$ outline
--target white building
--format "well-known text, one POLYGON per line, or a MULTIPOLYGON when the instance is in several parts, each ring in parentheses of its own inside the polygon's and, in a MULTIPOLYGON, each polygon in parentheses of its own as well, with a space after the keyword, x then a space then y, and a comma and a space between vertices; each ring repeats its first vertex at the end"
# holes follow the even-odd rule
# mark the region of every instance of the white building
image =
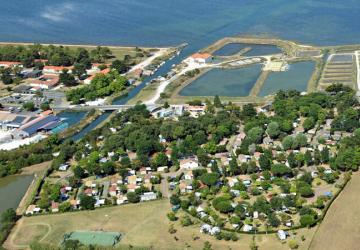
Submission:
POLYGON ((212 56, 211 54, 207 53, 196 53, 192 55, 188 58, 188 62, 192 63, 196 63, 203 64, 211 62, 213 57, 212 56))
POLYGON ((194 158, 189 158, 181 160, 180 161, 180 168, 182 169, 186 169, 190 170, 195 169, 199 167, 198 160, 194 158))
POLYGON ((144 194, 140 196, 140 200, 142 201, 146 201, 155 200, 157 199, 157 197, 156 193, 152 192, 148 192, 144 193, 144 194))

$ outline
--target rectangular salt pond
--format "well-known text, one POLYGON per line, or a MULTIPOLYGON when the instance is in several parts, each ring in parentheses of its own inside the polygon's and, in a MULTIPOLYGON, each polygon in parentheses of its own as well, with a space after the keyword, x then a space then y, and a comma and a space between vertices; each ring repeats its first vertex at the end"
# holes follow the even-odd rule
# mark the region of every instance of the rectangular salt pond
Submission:
POLYGON ((230 56, 240 52, 242 49, 246 48, 250 48, 252 49, 243 55, 245 56, 257 56, 266 55, 277 54, 282 53, 282 50, 278 47, 274 45, 251 44, 240 43, 229 43, 224 46, 218 50, 214 52, 214 55, 221 56, 230 56))
POLYGON ((346 62, 351 63, 353 60, 353 55, 349 54, 336 54, 331 57, 331 62, 346 62))
POLYGON ((308 62, 302 62, 294 63, 290 65, 288 70, 284 72, 272 72, 266 80, 258 95, 262 97, 267 95, 276 94, 280 90, 291 90, 306 91, 308 83, 313 73, 315 66, 315 62, 306 61, 308 62))
POLYGON ((233 97, 244 96, 248 96, 251 90, 258 78, 261 72, 261 65, 255 65, 249 67, 234 69, 214 69, 206 73, 195 80, 180 91, 179 95, 182 96, 216 96, 214 95, 233 97))

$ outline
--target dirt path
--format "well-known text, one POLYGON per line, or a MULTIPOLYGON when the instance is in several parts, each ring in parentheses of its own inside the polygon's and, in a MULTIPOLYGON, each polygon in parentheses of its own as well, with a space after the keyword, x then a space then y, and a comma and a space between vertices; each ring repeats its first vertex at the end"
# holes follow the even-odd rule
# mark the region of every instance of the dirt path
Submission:
POLYGON ((345 188, 331 206, 324 220, 319 227, 315 234, 309 249, 316 250, 320 250, 324 249, 329 250, 346 250, 359 249, 360 235, 360 215, 359 211, 360 203, 360 197, 358 193, 360 189, 360 173, 355 173, 345 188))
MULTIPOLYGON (((13 230, 8 238, 5 242, 4 245, 5 249, 28 249, 29 247, 29 245, 19 245, 14 243, 15 240, 18 235, 20 229, 22 228, 23 221, 22 219, 18 221, 14 227, 13 230)), ((29 224, 26 226, 35 226, 39 225, 47 227, 48 229, 45 235, 41 237, 42 238, 37 241, 40 242, 43 240, 49 235, 51 231, 51 227, 49 224, 45 223, 35 223, 33 224, 29 224)))
POLYGON ((17 215, 23 215, 21 214, 25 213, 26 209, 33 197, 32 197, 38 187, 38 181, 39 179, 43 179, 47 170, 51 165, 52 160, 47 162, 45 162, 27 167, 22 169, 22 175, 34 175, 34 178, 23 197, 18 206, 16 210, 17 215))

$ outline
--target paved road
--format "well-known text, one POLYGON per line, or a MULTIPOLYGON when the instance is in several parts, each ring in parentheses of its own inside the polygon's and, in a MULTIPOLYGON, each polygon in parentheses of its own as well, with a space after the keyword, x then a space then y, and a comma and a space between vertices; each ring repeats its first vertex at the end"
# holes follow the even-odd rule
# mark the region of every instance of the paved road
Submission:
POLYGON ((177 170, 179 171, 173 172, 172 172, 161 174, 162 180, 160 186, 160 190, 164 198, 170 198, 171 194, 171 191, 169 189, 169 183, 167 179, 169 177, 173 178, 179 175, 185 171, 182 169, 177 170))

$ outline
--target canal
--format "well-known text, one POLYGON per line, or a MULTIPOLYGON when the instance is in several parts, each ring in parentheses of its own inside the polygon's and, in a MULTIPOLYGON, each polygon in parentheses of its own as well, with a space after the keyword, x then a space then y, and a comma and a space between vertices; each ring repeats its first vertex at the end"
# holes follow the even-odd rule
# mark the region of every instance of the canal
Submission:
POLYGON ((2 178, 0 178, 0 213, 4 212, 6 209, 11 208, 17 208, 22 198, 26 192, 29 186, 33 179, 33 175, 17 175, 13 176, 9 176, 2 178))

